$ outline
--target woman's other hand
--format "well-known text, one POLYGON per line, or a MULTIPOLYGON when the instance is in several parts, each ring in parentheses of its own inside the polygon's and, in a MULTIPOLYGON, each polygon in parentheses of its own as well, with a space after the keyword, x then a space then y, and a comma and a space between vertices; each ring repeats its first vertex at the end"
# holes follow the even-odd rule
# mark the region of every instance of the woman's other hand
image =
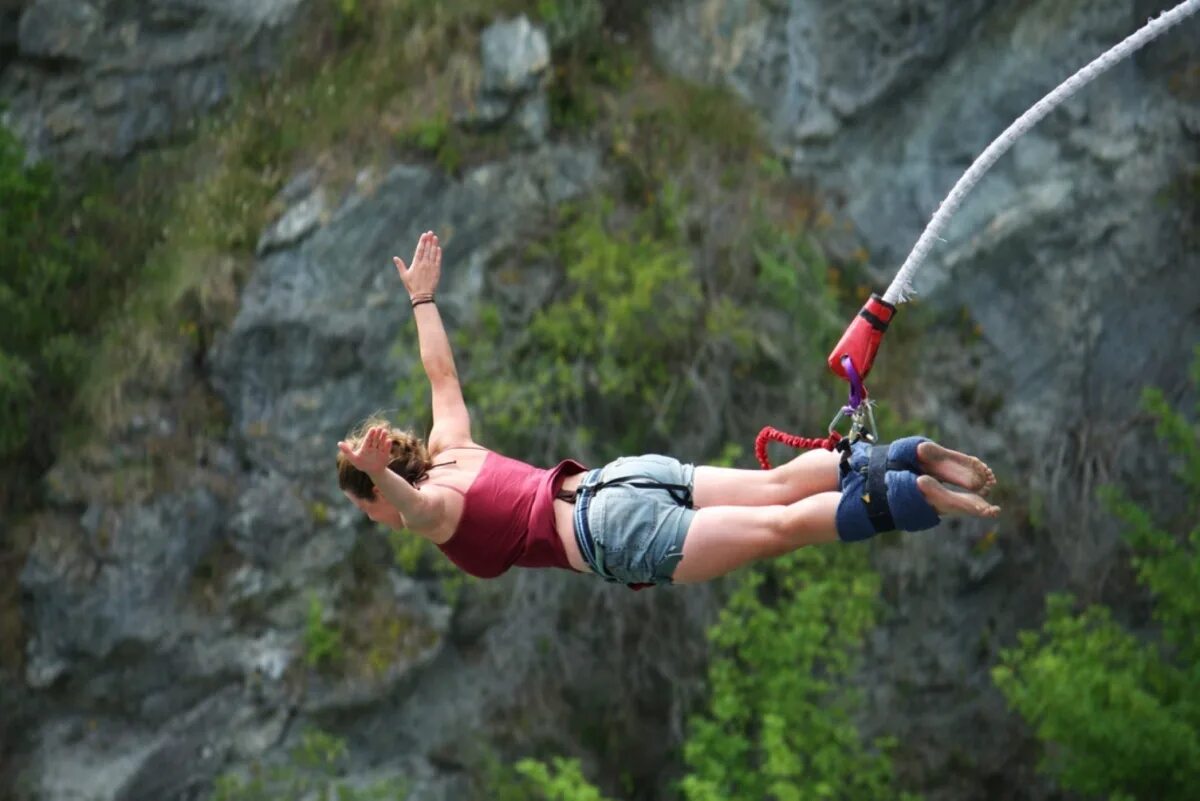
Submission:
POLYGON ((412 259, 411 267, 407 267, 401 258, 395 256, 393 260, 402 281, 410 296, 414 298, 421 296, 432 296, 436 290, 440 279, 442 252, 437 235, 430 231, 421 236, 412 259))
POLYGON ((377 474, 387 468, 391 461, 391 450, 392 444, 390 433, 385 426, 375 426, 370 429, 357 449, 351 447, 349 443, 341 440, 338 444, 339 449, 357 469, 369 475, 377 474))

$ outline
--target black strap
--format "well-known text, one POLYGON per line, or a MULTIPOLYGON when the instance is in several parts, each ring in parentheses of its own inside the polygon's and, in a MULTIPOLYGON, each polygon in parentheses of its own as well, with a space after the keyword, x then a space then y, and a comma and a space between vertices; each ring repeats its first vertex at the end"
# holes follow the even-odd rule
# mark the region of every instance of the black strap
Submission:
POLYGON ((665 483, 654 481, 638 481, 636 476, 629 476, 601 482, 574 490, 560 490, 556 493, 555 498, 572 504, 576 502, 578 491, 584 489, 593 493, 605 487, 619 485, 629 486, 635 488, 658 489, 666 491, 678 505, 688 507, 692 507, 692 498, 690 488, 686 485, 665 483))
POLYGON ((886 322, 865 308, 859 311, 859 316, 866 320, 872 327, 881 332, 886 332, 890 322, 886 322))
POLYGON ((877 533, 892 531, 896 528, 887 499, 886 473, 890 465, 888 458, 889 445, 876 445, 871 447, 867 471, 867 494, 864 498, 869 519, 877 533))
POLYGON ((632 480, 638 477, 631 476, 602 482, 594 486, 592 490, 598 490, 606 486, 623 485, 636 488, 653 489, 659 489, 667 492, 676 503, 685 507, 692 507, 691 489, 686 485, 665 483, 651 480, 647 481, 632 480))

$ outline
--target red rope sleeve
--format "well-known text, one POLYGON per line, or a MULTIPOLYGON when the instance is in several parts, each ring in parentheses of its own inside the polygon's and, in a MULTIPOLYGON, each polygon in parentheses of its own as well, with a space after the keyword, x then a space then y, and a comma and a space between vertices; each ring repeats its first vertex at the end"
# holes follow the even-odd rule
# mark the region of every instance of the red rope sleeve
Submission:
POLYGON ((755 444, 755 452, 758 460, 763 469, 771 469, 767 451, 768 442, 775 441, 799 449, 813 449, 822 448, 826 450, 833 450, 842 437, 838 432, 832 431, 827 438, 807 438, 789 434, 769 426, 763 428, 757 436, 755 444))

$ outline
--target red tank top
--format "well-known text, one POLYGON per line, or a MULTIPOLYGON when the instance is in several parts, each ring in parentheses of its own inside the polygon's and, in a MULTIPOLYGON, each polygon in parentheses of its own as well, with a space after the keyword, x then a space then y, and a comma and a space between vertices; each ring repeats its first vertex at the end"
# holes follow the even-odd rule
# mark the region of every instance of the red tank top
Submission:
POLYGON ((566 460, 551 469, 538 468, 489 450, 477 476, 465 494, 462 516, 449 540, 437 547, 456 565, 467 573, 480 578, 496 578, 514 565, 525 567, 556 567, 573 570, 555 526, 553 501, 564 477, 584 472, 587 468, 572 460, 566 460))

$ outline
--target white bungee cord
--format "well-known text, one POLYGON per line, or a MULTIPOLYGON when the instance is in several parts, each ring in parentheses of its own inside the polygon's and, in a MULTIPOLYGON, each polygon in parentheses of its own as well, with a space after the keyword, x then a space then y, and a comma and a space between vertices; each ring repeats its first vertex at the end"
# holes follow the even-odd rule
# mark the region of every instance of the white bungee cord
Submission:
POLYGON ((1187 0, 1151 20, 1140 29, 1075 73, 1023 114, 986 148, 957 182, 935 213, 884 295, 883 300, 893 305, 905 302, 913 292, 912 279, 917 269, 923 262, 968 193, 986 172, 1011 146, 1013 142, 1084 86, 1107 70, 1200 9, 1200 0, 1187 0))

